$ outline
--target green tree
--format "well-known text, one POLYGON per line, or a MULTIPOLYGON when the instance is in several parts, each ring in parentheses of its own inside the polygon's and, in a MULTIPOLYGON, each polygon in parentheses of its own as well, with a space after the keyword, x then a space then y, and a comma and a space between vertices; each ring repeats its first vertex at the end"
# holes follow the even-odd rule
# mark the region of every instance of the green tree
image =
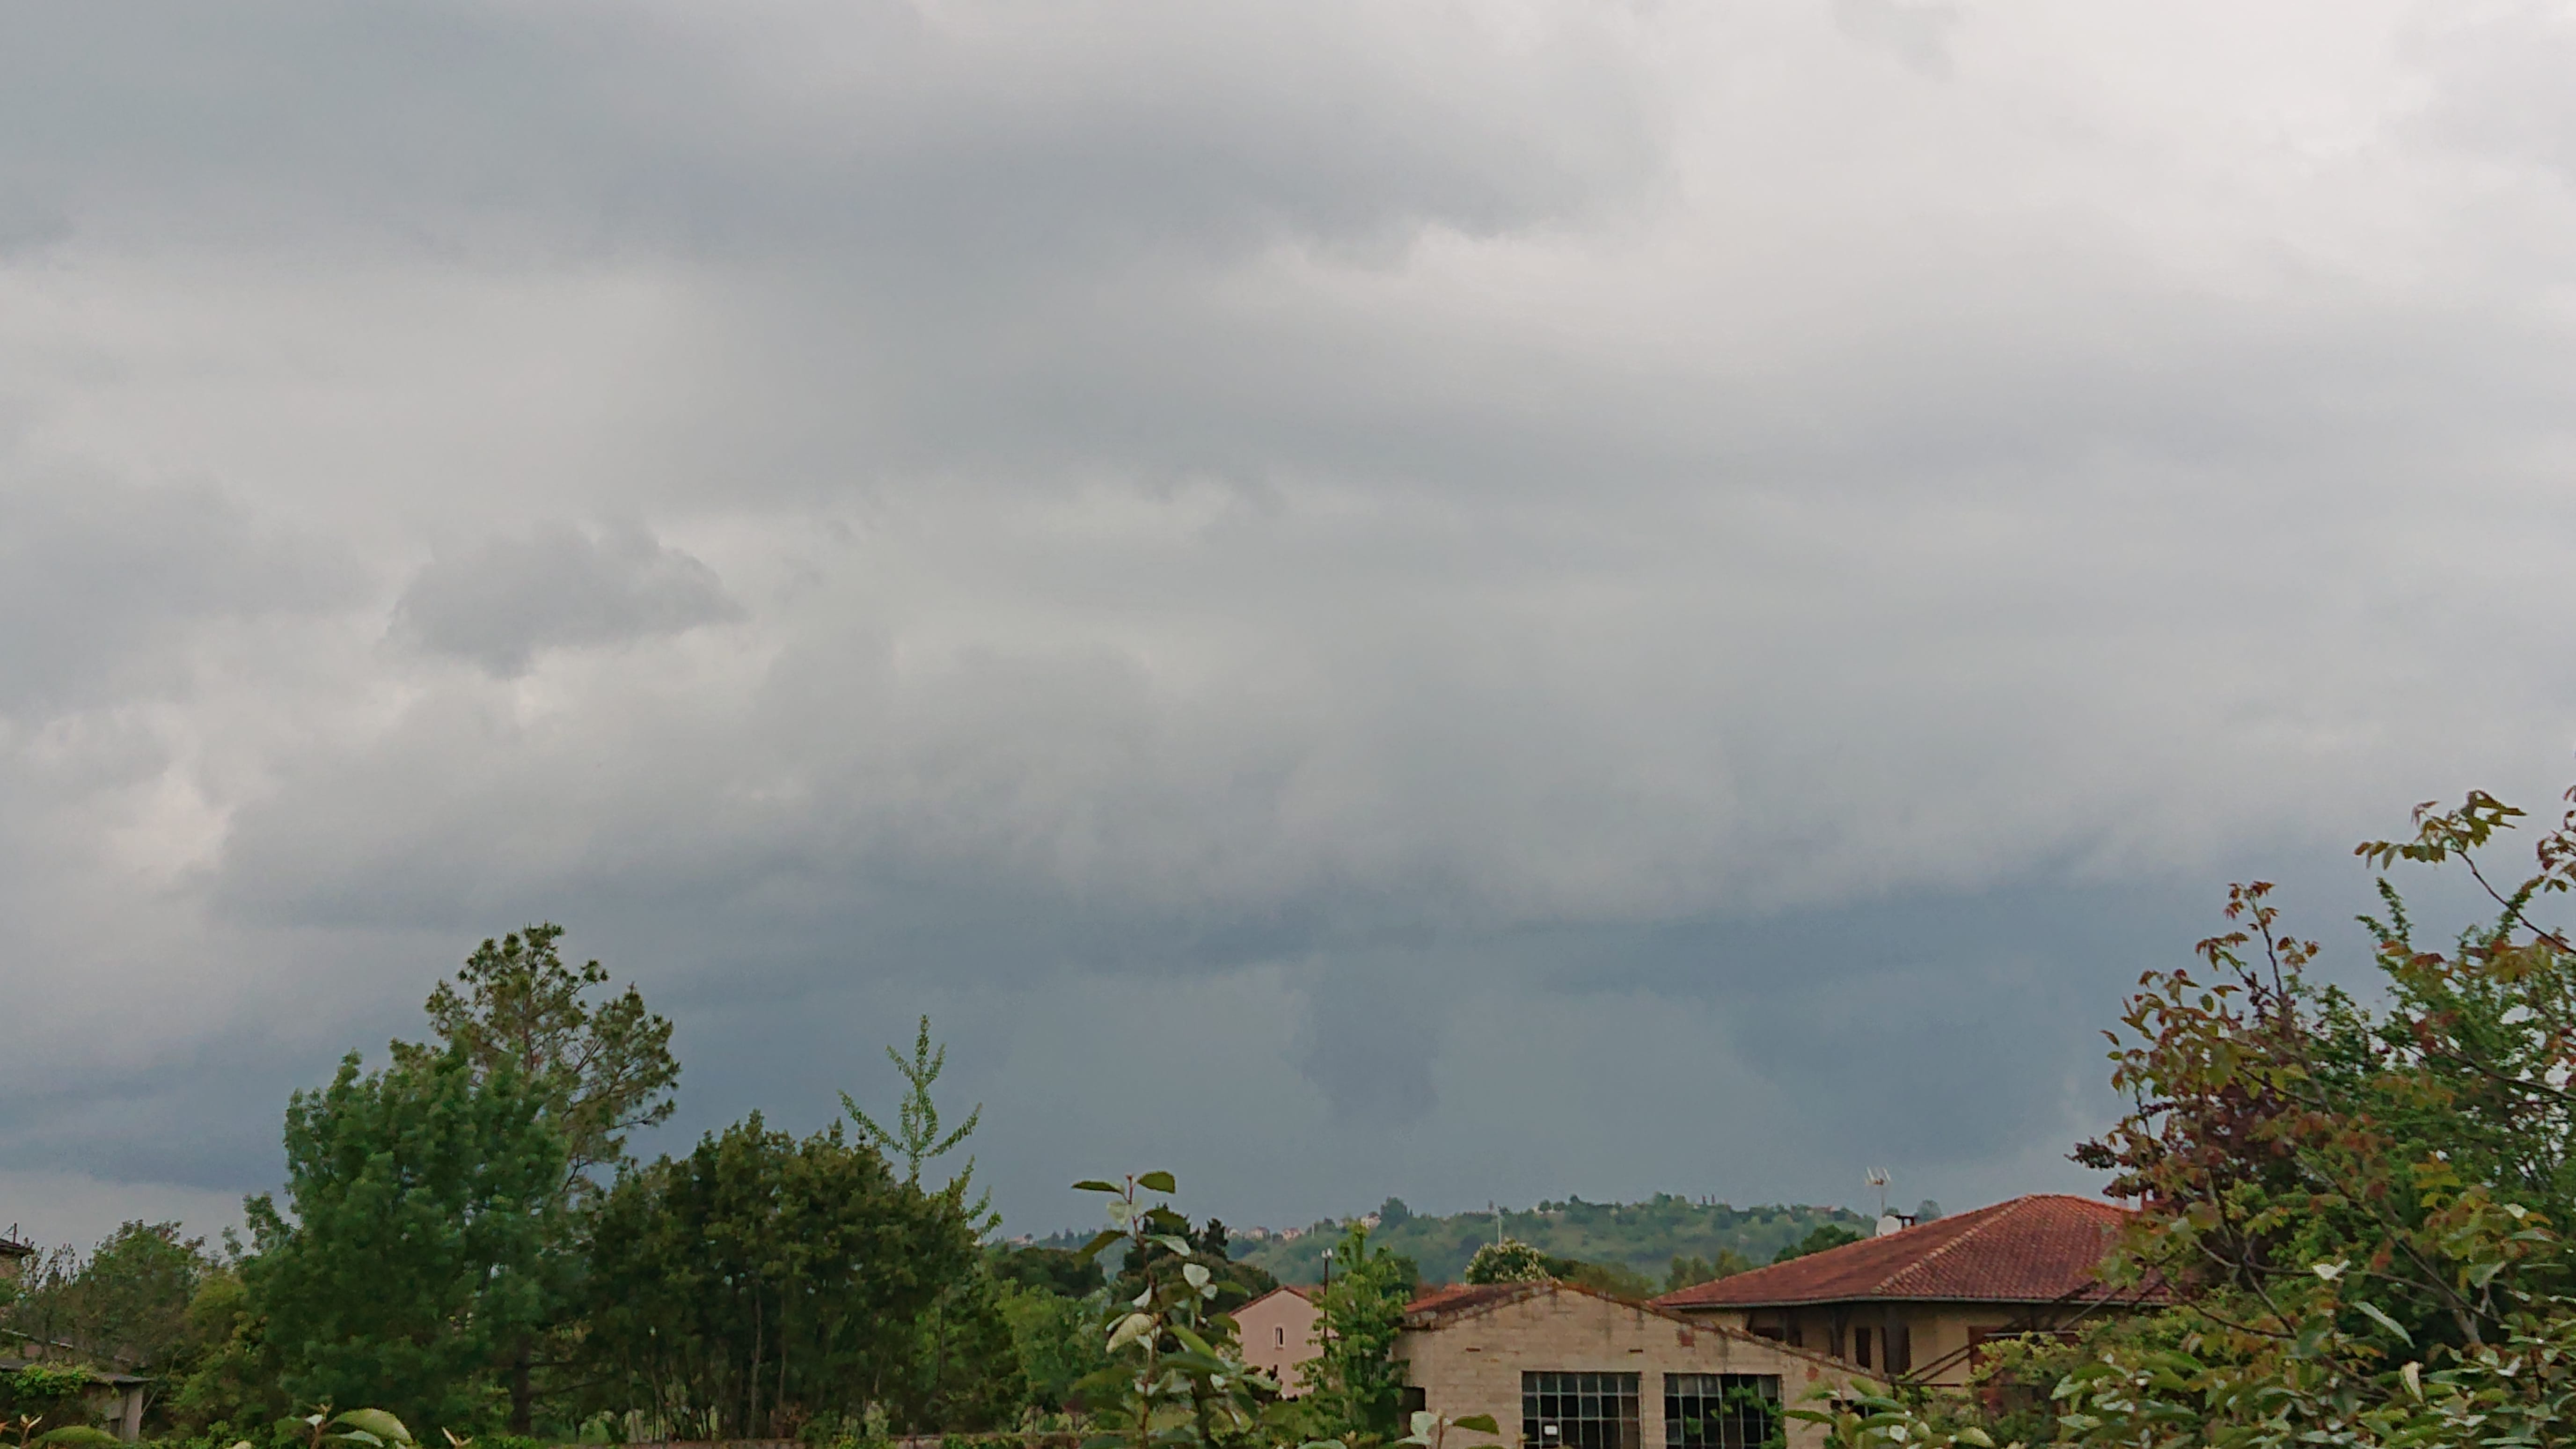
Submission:
POLYGON ((434 1036, 431 1044, 393 1043, 395 1061, 408 1065, 460 1050, 480 1075, 508 1067, 541 1099, 547 1120, 564 1141, 565 1191, 581 1192, 595 1171, 622 1163, 628 1133, 668 1119, 681 1068, 670 1048, 671 1022, 648 1010, 636 986, 594 998, 612 979, 597 959, 571 968, 558 950, 564 928, 548 923, 480 944, 452 980, 441 980, 425 1004, 434 1036))
POLYGON ((284 1370, 268 1341, 266 1320, 254 1303, 240 1264, 222 1264, 208 1271, 188 1305, 189 1370, 166 1401, 173 1420, 190 1435, 224 1443, 259 1434, 293 1407, 279 1387, 284 1370))
POLYGON ((1158 1170, 1113 1182, 1093 1180, 1075 1184, 1076 1190, 1105 1193, 1110 1226, 1084 1248, 1087 1256, 1124 1240, 1132 1257, 1142 1260, 1149 1245, 1165 1248, 1178 1264, 1170 1275, 1148 1274, 1146 1286, 1134 1299, 1109 1301, 1101 1319, 1111 1364, 1084 1386, 1086 1402, 1113 1431, 1091 1442, 1154 1449, 1243 1443, 1260 1425, 1265 1395, 1276 1395, 1278 1385, 1242 1361, 1234 1320, 1209 1306, 1217 1293, 1217 1265, 1201 1261, 1187 1219, 1147 1194, 1167 1196, 1177 1190, 1172 1174, 1158 1170))
POLYGON ((1008 1280, 1000 1284, 999 1307, 1012 1335, 1015 1356, 1024 1373, 1029 1404, 1043 1411, 1060 1412, 1074 1405, 1076 1386, 1107 1367, 1101 1336, 1093 1326, 1105 1310, 1106 1294, 1100 1287, 1081 1297, 1072 1297, 1026 1281, 1008 1280))
POLYGON ((1403 1366, 1392 1356, 1407 1304, 1416 1289, 1416 1271, 1410 1260, 1371 1245, 1368 1228, 1353 1223, 1334 1251, 1335 1275, 1319 1297, 1319 1354, 1307 1370, 1311 1391, 1308 1400, 1315 1438, 1339 1438, 1345 1445, 1384 1444, 1402 1431, 1403 1366))
POLYGON ((1749 1270, 1754 1265, 1741 1255, 1730 1250, 1722 1249, 1712 1258, 1692 1256, 1674 1256, 1663 1287, 1665 1292, 1673 1292, 1749 1270))
MULTIPOLYGON (((583 1343, 605 1407, 645 1403, 669 1438, 784 1438, 818 1416, 858 1423, 872 1402, 910 1423, 925 1424, 937 1401, 938 1380, 922 1375, 923 1321, 946 1292, 971 1275, 981 1254, 954 1201, 897 1179, 874 1147, 848 1141, 838 1125, 802 1140, 769 1128, 756 1113, 676 1159, 666 1157, 622 1175, 598 1205, 588 1279, 588 1330, 583 1343)), ((1000 1351, 980 1338, 973 1353, 1000 1351)))
POLYGON ((1772 1261, 1776 1263, 1789 1261, 1862 1240, 1862 1233, 1841 1224, 1829 1223, 1813 1229, 1805 1238, 1794 1244, 1782 1248, 1772 1261))
MULTIPOLYGON (((909 1060, 889 1045, 885 1053, 908 1084, 892 1131, 887 1129, 864 1111, 847 1091, 840 1093, 844 1109, 861 1138, 893 1162, 902 1162, 907 1183, 918 1187, 922 1166, 960 1146, 979 1124, 982 1107, 979 1103, 961 1124, 944 1132, 931 1088, 945 1068, 946 1048, 931 1041, 929 1016, 920 1016, 913 1053, 909 1060)), ((989 1191, 964 1210, 983 1232, 992 1228, 989 1191)), ((963 1205, 975 1166, 971 1156, 946 1189, 963 1205)))
POLYGON ((414 1422, 471 1430, 494 1422, 498 1374, 530 1332, 547 1321, 558 1287, 546 1249, 558 1239, 565 1144, 550 1124, 545 1093, 506 1062, 481 1072, 461 1044, 433 1057, 417 1055, 377 1073, 363 1073, 353 1053, 327 1089, 293 1096, 286 1117, 287 1210, 263 1194, 245 1202, 258 1254, 243 1267, 286 1393, 301 1402, 382 1404, 414 1422))
MULTIPOLYGON (((2110 1271, 2115 1283, 2172 1293, 2170 1313, 2096 1334, 2073 1351, 2030 1353, 2018 1371, 2056 1375, 2046 1423, 2014 1422, 2059 1443, 2092 1446, 2488 1446, 2562 1444, 2576 1439, 2576 1313, 2567 1240, 2576 1109, 2576 950, 2541 908, 2576 885, 2576 811, 2539 839, 2531 870, 2498 872, 2491 850, 2522 814, 2481 793, 2451 812, 2419 807, 2411 837, 2364 843, 2358 853, 2381 869, 2404 863, 2461 869, 2493 909, 2439 949, 2420 946, 2401 894, 2383 878, 2381 912, 2367 919, 2382 980, 2375 1005, 2309 979, 2321 948, 2286 929, 2267 882, 2231 888, 2227 931, 2200 944, 2201 966, 2149 974, 2126 1007, 2111 1059, 2131 1110, 2076 1160, 2114 1173, 2110 1191, 2139 1205, 2110 1271)), ((1864 1399, 1815 1414, 1841 1446, 1985 1444, 1993 1430, 1938 1407, 1864 1399)))
MULTIPOLYGON (((552 1224, 558 1234, 545 1245, 555 1283, 568 1277, 580 1259, 578 1208, 597 1191, 596 1173, 623 1164, 629 1133, 668 1119, 681 1067, 669 1047, 672 1023, 649 1010, 636 986, 609 992, 610 975, 597 959, 573 968, 560 953, 563 928, 549 923, 481 943, 451 980, 441 980, 425 1003, 433 1035, 429 1044, 392 1043, 397 1064, 419 1064, 450 1053, 461 1053, 479 1077, 507 1070, 540 1100, 544 1119, 565 1144, 552 1224)), ((576 1327, 565 1318, 570 1301, 557 1296, 510 1347, 508 1429, 519 1436, 533 1432, 538 1403, 555 1396, 554 1372, 565 1366, 576 1327)))
POLYGON ((187 1309, 199 1285, 213 1265, 205 1253, 204 1239, 187 1237, 177 1222, 150 1223, 128 1220, 99 1244, 67 1289, 71 1341, 87 1351, 144 1373, 166 1373, 190 1344, 187 1309))
POLYGON ((1030 1400, 1030 1388, 1011 1321, 1003 1308, 1003 1287, 979 1257, 939 1295, 922 1318, 914 1385, 904 1401, 914 1423, 946 1432, 988 1430, 1007 1425, 1030 1400))
POLYGON ((1506 1238, 1479 1249, 1469 1262, 1462 1280, 1473 1285, 1545 1280, 1549 1276, 1545 1255, 1529 1245, 1516 1239, 1506 1238))
POLYGON ((1544 1276, 1628 1300, 1641 1301, 1655 1296, 1658 1291, 1654 1282, 1644 1274, 1623 1264, 1598 1262, 1542 1253, 1541 1260, 1544 1276))
POLYGON ((992 1251, 993 1272, 1000 1280, 1078 1300, 1106 1287, 1107 1280, 1097 1261, 1066 1249, 1037 1246, 1021 1248, 1000 1248, 992 1251))

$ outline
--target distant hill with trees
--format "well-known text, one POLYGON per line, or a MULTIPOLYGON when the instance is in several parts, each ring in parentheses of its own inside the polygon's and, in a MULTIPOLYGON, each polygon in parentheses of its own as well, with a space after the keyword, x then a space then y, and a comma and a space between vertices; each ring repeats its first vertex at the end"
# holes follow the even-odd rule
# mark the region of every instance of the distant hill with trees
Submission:
MULTIPOLYGON (((1640 1203, 1592 1203, 1576 1198, 1541 1203, 1527 1210, 1502 1210, 1501 1233, 1555 1257, 1626 1271, 1661 1292, 1679 1269, 1689 1283, 1767 1263, 1832 1227, 1866 1235, 1870 1220, 1844 1208, 1795 1205, 1737 1207, 1662 1193, 1640 1203)), ((1490 1210, 1442 1216, 1413 1214, 1399 1198, 1383 1203, 1371 1244, 1414 1260, 1424 1283, 1457 1281, 1477 1249, 1497 1236, 1496 1216, 1490 1210)), ((1340 1237, 1330 1224, 1320 1224, 1295 1239, 1234 1237, 1233 1256, 1287 1283, 1314 1283, 1323 1277, 1322 1252, 1340 1237)))

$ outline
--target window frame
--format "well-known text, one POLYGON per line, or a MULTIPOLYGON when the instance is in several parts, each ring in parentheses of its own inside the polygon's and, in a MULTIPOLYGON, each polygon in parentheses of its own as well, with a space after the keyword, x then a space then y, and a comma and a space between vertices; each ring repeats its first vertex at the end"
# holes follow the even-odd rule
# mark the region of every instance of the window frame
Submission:
POLYGON ((1642 1449, 1642 1375, 1635 1371, 1527 1370, 1521 1371, 1523 1449, 1642 1449))
POLYGON ((1694 1372, 1667 1372, 1661 1376, 1665 1421, 1665 1449, 1760 1449, 1781 1441, 1785 1428, 1782 1375, 1694 1372), (1758 1397, 1765 1406, 1748 1415, 1742 1393, 1758 1397), (1718 1432, 1707 1432, 1713 1419, 1718 1432))

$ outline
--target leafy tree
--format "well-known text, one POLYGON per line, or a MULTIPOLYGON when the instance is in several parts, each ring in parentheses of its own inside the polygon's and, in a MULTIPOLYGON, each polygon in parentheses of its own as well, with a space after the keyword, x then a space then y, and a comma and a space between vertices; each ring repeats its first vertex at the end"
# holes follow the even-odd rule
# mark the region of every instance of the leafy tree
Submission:
POLYGON ((568 967, 557 947, 565 928, 548 923, 481 943, 452 980, 442 980, 425 1003, 435 1040, 430 1044, 393 1043, 396 1062, 409 1065, 460 1050, 480 1075, 508 1066, 540 1098, 546 1116, 565 1144, 566 1192, 579 1191, 594 1171, 620 1164, 629 1132, 668 1120, 681 1067, 669 1049, 672 1023, 649 1010, 632 984, 621 993, 592 999, 612 978, 597 959, 568 967))
POLYGON ((1506 1238, 1478 1250, 1463 1274, 1463 1281, 1472 1284, 1488 1284, 1544 1280, 1549 1276, 1545 1255, 1529 1245, 1516 1239, 1506 1238))
POLYGON ((1003 1280, 1000 1285, 998 1304, 1011 1333, 1014 1356, 1023 1371, 1030 1406, 1049 1412, 1061 1412, 1077 1404, 1076 1386, 1108 1366, 1100 1335, 1093 1326, 1105 1309, 1106 1293, 1097 1288, 1084 1297, 1071 1297, 1025 1281, 1003 1280))
MULTIPOLYGON (((606 994, 611 977, 597 959, 572 968, 558 949, 564 928, 548 923, 480 944, 452 980, 441 980, 424 1005, 433 1027, 431 1044, 392 1043, 396 1063, 418 1064, 450 1052, 462 1054, 480 1077, 507 1069, 539 1098, 546 1123, 562 1138, 565 1151, 551 1224, 558 1232, 544 1247, 561 1280, 579 1257, 577 1208, 597 1191, 596 1172, 622 1164, 629 1133, 668 1119, 681 1067, 669 1048, 673 1025, 647 1008, 636 986, 606 994)), ((537 1402, 552 1395, 551 1373, 565 1364, 575 1327, 563 1318, 570 1304, 559 1298, 524 1326, 521 1340, 510 1347, 508 1428, 517 1435, 533 1432, 537 1402)))
POLYGON ((1668 1293, 1747 1271, 1754 1265, 1742 1255, 1722 1248, 1713 1259, 1695 1256, 1677 1256, 1673 1258, 1663 1290, 1668 1293))
POLYGON ((1166 1249, 1179 1271, 1151 1277, 1135 1299, 1109 1302, 1101 1320, 1111 1365, 1086 1384, 1086 1401, 1115 1432, 1091 1442, 1104 1448, 1124 1443, 1135 1449, 1166 1449, 1241 1442, 1260 1425, 1265 1395, 1276 1395, 1277 1385, 1241 1359, 1235 1321, 1209 1307, 1217 1292, 1215 1265, 1200 1260, 1187 1219, 1144 1194, 1170 1195, 1177 1185, 1168 1172, 1147 1172, 1116 1183, 1094 1180, 1074 1184, 1077 1190, 1106 1193, 1109 1226, 1083 1249, 1087 1256, 1124 1240, 1132 1258, 1143 1261, 1149 1244, 1166 1249))
POLYGON ((1006 1425, 1029 1400, 1029 1386, 1010 1319, 1003 1309, 1001 1285, 978 1258, 961 1278, 949 1284, 923 1317, 914 1385, 903 1401, 914 1424, 946 1431, 987 1430, 1006 1425))
MULTIPOLYGON (((1730 1251, 1753 1263, 1768 1263, 1778 1248, 1792 1244, 1823 1223, 1837 1221, 1867 1232, 1868 1222, 1843 1209, 1802 1206, 1737 1207, 1660 1193, 1643 1202, 1592 1203, 1572 1198, 1543 1202, 1526 1211, 1503 1210, 1502 1231, 1548 1255, 1634 1270, 1654 1280, 1664 1278, 1673 1257, 1715 1258, 1730 1251)), ((1414 1211, 1391 1212, 1382 1204, 1372 1231, 1373 1244, 1409 1256, 1422 1265, 1427 1281, 1458 1281, 1476 1252, 1494 1241, 1498 1227, 1492 1210, 1441 1216, 1414 1211)), ((1321 1254, 1339 1239, 1339 1223, 1327 1231, 1236 1244, 1236 1260, 1261 1266, 1283 1281, 1312 1284, 1322 1277, 1321 1254)))
POLYGON ((263 1194, 245 1202, 259 1254, 243 1266, 287 1393, 303 1402, 382 1404, 416 1422, 470 1429, 492 1422, 497 1372, 548 1314, 558 1291, 545 1248, 557 1238, 565 1146, 549 1120, 546 1091, 506 1061, 482 1071, 461 1042, 433 1058, 417 1054, 379 1073, 362 1073, 356 1054, 345 1059, 330 1088, 293 1096, 286 1115, 287 1212, 263 1194))
POLYGON ((1593 1262, 1574 1258, 1543 1254, 1541 1260, 1544 1276, 1629 1300, 1642 1300, 1656 1296, 1656 1285, 1645 1275, 1625 1265, 1593 1262))
POLYGON ((59 1286, 62 1337, 85 1351, 147 1374, 166 1371, 189 1344, 187 1309, 197 1287, 212 1266, 201 1238, 186 1237, 177 1222, 127 1221, 102 1241, 71 1280, 59 1286))
MULTIPOLYGON (((802 1140, 769 1128, 756 1113, 676 1159, 666 1157, 621 1176, 598 1206, 589 1271, 587 1351, 606 1407, 644 1401, 670 1438, 785 1437, 819 1416, 858 1423, 872 1402, 919 1424, 931 1414, 939 1383, 921 1373, 924 1319, 950 1288, 969 1276, 980 1254, 954 1201, 897 1179, 872 1145, 848 1142, 838 1125, 802 1140)), ((998 1353, 1007 1345, 978 1338, 974 1353, 998 1353)))
POLYGON ((1379 1230, 1389 1230, 1400 1227, 1413 1219, 1414 1215, 1409 1207, 1398 1197, 1390 1196, 1383 1201, 1378 1210, 1379 1230))
POLYGON ((1316 1438, 1339 1438, 1344 1444, 1383 1443, 1398 1436, 1402 1426, 1403 1366, 1391 1355, 1417 1281, 1412 1261, 1371 1245, 1368 1228, 1354 1223, 1335 1249, 1336 1275, 1319 1296, 1319 1355, 1306 1370, 1312 1390, 1307 1400, 1316 1438))
POLYGON ((1068 1249, 1037 1246, 994 1250, 991 1268, 998 1280, 1048 1292, 1070 1299, 1081 1299, 1106 1286, 1106 1276, 1095 1259, 1086 1258, 1068 1249))
MULTIPOLYGON (((2452 812, 2419 806, 2412 837, 2361 845, 2366 861, 2461 868, 2494 909, 2439 950, 2420 947, 2400 893, 2382 879, 2382 912, 2368 918, 2384 995, 2376 1007, 2308 979, 2320 947, 2287 931, 2263 881, 2230 889, 2230 930, 2199 945, 2203 966, 2149 974, 2126 1008, 2111 1060, 2131 1110, 2076 1159, 2115 1174, 2110 1191, 2139 1205, 2111 1271, 2115 1282, 2171 1292, 2174 1310, 2023 1365, 2057 1374, 2047 1423, 2016 1422, 2062 1444, 2113 1446, 2487 1446, 2561 1444, 2576 1439, 2576 1314, 2566 1237, 2576 1122, 2576 951, 2540 907, 2576 886, 2576 810, 2538 840, 2532 870, 2498 876, 2488 854, 2522 813, 2478 793, 2452 812)), ((1935 1406, 1858 1399, 1813 1415, 1842 1446, 1986 1444, 1993 1431, 1935 1406)))
POLYGON ((1841 1224, 1829 1223, 1815 1228, 1802 1240, 1781 1249, 1774 1259, 1774 1263, 1785 1262, 1862 1240, 1862 1233, 1841 1224))
MULTIPOLYGON (((848 1092, 841 1093, 842 1105, 863 1141, 904 1166, 907 1183, 918 1186, 923 1165, 963 1144, 980 1123, 981 1103, 971 1110, 963 1123, 944 1133, 931 1088, 945 1068, 946 1047, 931 1042, 929 1016, 920 1016, 913 1053, 909 1061, 889 1045, 885 1053, 908 1083, 905 1098, 899 1105, 895 1128, 890 1131, 868 1115, 848 1092)), ((971 1157, 949 1186, 961 1203, 969 1187, 975 1163, 971 1157)), ((968 1212, 980 1225, 989 1214, 989 1191, 968 1212)))
POLYGON ((221 1443, 251 1435, 285 1415, 292 1406, 278 1387, 284 1370, 268 1341, 266 1319, 257 1309, 239 1264, 224 1264, 211 1269, 202 1280, 187 1309, 191 1367, 166 1404, 178 1425, 195 1436, 221 1443))
POLYGON ((1161 1236, 1151 1236, 1126 1248, 1119 1272, 1109 1286, 1113 1298, 1133 1299, 1151 1284, 1161 1283, 1180 1273, 1184 1263, 1194 1261, 1210 1267, 1216 1292, 1210 1300, 1211 1311, 1225 1315, 1278 1286, 1277 1280, 1261 1268, 1232 1259, 1230 1234, 1221 1220, 1212 1217, 1199 1227, 1187 1227, 1177 1236, 1186 1247, 1174 1247, 1161 1236))

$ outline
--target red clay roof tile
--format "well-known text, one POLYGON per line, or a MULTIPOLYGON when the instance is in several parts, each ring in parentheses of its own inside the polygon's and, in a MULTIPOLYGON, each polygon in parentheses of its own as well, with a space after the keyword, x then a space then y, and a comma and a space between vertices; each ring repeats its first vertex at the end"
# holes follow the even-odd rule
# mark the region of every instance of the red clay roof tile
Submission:
MULTIPOLYGON (((1772 1306, 1875 1299, 2041 1303, 2109 1294, 2097 1271, 2129 1210, 2098 1199, 2038 1193, 1663 1295, 1654 1302, 1666 1309, 1772 1306)), ((2142 1297, 2161 1300, 2162 1290, 2151 1288, 2142 1297)))

